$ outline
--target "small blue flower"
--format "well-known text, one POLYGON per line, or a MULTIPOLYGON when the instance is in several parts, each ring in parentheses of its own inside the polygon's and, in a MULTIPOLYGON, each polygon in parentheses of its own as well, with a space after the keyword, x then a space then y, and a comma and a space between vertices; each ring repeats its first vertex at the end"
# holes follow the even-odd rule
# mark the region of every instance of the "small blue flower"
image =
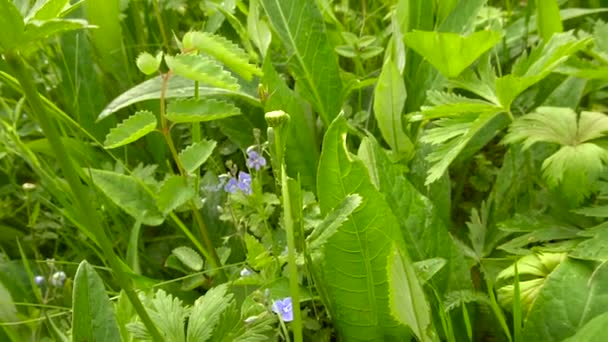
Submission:
POLYGON ((287 297, 281 300, 277 300, 273 301, 272 307, 272 311, 279 315, 283 321, 288 322, 293 321, 294 316, 293 315, 292 301, 291 297, 287 297))
POLYGON ((238 175, 238 188, 246 194, 249 195, 253 194, 252 193, 252 189, 251 185, 252 181, 251 179, 251 175, 245 172, 240 171, 238 175))
POLYGON ((251 150, 247 152, 248 158, 246 162, 247 167, 251 169, 256 169, 254 170, 258 171, 267 165, 266 159, 256 151, 255 150, 251 150))
POLYGON ((43 277, 44 276, 38 275, 34 277, 34 281, 37 286, 42 286, 45 281, 45 278, 43 277))
POLYGON ((232 193, 237 193, 235 192, 239 189, 239 185, 237 180, 233 177, 231 178, 230 178, 224 186, 224 190, 227 192, 232 193))

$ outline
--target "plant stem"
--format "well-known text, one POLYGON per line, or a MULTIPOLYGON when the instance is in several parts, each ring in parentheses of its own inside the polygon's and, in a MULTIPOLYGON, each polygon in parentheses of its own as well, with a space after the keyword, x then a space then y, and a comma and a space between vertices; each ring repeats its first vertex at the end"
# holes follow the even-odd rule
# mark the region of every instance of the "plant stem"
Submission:
POLYGON ((101 224, 101 220, 88 197, 88 193, 82 183, 70 156, 63 143, 54 122, 45 114, 45 109, 33 80, 33 76, 23 61, 21 56, 16 54, 6 54, 5 58, 22 87, 25 96, 31 107, 33 116, 37 118, 44 133, 48 140, 74 196, 75 204, 81 211, 83 217, 87 217, 86 223, 91 227, 90 231, 97 241, 111 267, 120 286, 125 292, 148 331, 154 341, 165 341, 161 334, 138 297, 127 274, 124 270, 123 265, 114 251, 112 243, 101 224))

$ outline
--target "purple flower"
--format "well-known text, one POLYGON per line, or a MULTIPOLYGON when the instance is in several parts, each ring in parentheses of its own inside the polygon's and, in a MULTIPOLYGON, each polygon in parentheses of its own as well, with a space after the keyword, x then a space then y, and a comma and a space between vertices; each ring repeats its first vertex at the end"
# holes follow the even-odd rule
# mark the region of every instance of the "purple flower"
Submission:
POLYGON ((224 186, 224 190, 227 192, 232 193, 237 193, 235 192, 239 189, 239 185, 237 180, 233 177, 231 178, 230 178, 224 186))
POLYGON ((238 188, 246 194, 248 195, 252 194, 252 189, 251 185, 252 181, 251 179, 251 175, 245 172, 240 171, 238 175, 238 188))
POLYGON ((266 166, 267 163, 265 158, 256 151, 255 150, 251 150, 247 152, 248 158, 246 162, 247 167, 251 169, 255 169, 257 171, 266 166))
POLYGON ((232 176, 226 175, 220 175, 220 187, 223 183, 224 190, 229 193, 235 193, 239 190, 248 195, 252 195, 252 188, 251 186, 252 182, 251 177, 248 173, 240 171, 238 174, 238 179, 232 176))
POLYGON ((272 307, 272 311, 279 315, 283 321, 288 322, 292 321, 294 317, 293 314, 292 301, 291 297, 287 297, 281 300, 277 300, 273 301, 272 307))

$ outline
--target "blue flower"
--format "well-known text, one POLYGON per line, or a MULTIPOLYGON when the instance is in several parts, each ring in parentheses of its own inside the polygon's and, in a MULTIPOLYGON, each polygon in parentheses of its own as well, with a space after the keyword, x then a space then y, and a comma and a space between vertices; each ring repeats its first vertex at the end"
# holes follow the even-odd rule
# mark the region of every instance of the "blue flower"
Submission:
POLYGON ((45 282, 45 278, 43 276, 39 275, 38 275, 34 277, 34 281, 37 286, 43 286, 41 285, 45 282))
POLYGON ((279 315, 283 321, 288 322, 293 321, 294 316, 293 315, 292 301, 291 297, 287 297, 281 300, 277 300, 273 301, 272 307, 272 311, 279 315))
POLYGON ((248 195, 252 194, 252 189, 251 185, 252 181, 251 179, 251 175, 245 172, 240 171, 238 175, 238 188, 246 194, 248 195))
POLYGON ((233 176, 225 175, 220 175, 220 186, 224 185, 223 186, 224 190, 229 193, 235 193, 239 190, 248 195, 252 195, 252 188, 251 186, 252 182, 251 175, 245 172, 240 171, 238 174, 238 179, 233 176))
POLYGON ((232 193, 236 193, 236 192, 239 188, 238 181, 233 177, 231 177, 224 186, 224 190, 227 192, 232 193))
POLYGON ((265 167, 267 163, 265 158, 256 151, 255 150, 251 150, 247 152, 248 158, 246 162, 247 167, 251 169, 256 169, 254 170, 258 171, 264 167, 265 167))

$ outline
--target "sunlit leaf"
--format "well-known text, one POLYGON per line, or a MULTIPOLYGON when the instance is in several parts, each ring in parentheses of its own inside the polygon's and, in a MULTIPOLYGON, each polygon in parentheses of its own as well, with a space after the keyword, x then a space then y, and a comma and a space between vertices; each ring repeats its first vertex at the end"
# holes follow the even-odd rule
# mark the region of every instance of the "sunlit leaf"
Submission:
POLYGON ((116 127, 110 130, 110 131, 106 137, 104 144, 105 148, 110 149, 122 146, 128 144, 137 140, 151 132, 156 128, 157 123, 155 115, 149 111, 139 111, 123 121, 116 127))
POLYGON ((206 161, 211 155, 217 144, 215 141, 209 140, 202 140, 201 142, 195 143, 187 147, 179 153, 179 158, 181 163, 183 167, 187 172, 192 173, 206 161))
POLYGON ((178 123, 188 123, 210 121, 222 119, 241 114, 240 109, 230 102, 222 100, 210 99, 200 98, 202 99, 189 99, 174 101, 168 104, 166 116, 168 120, 178 123))
POLYGON ((0 0, 0 23, 0 46, 0 51, 2 50, 6 51, 15 47, 23 41, 24 28, 24 21, 19 11, 14 5, 12 0, 0 0))
POLYGON ((229 90, 235 91, 239 89, 239 85, 236 79, 228 72, 223 69, 221 65, 211 58, 205 56, 189 54, 183 54, 175 56, 165 56, 165 61, 167 65, 175 74, 194 81, 198 81, 205 84, 229 90))

